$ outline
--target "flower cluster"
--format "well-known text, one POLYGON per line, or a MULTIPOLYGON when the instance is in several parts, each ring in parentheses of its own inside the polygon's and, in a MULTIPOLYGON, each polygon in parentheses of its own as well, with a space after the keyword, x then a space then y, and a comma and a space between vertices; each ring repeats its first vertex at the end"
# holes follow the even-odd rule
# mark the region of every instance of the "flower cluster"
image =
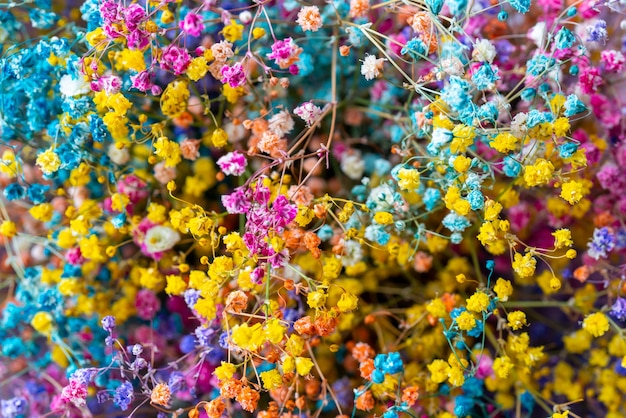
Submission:
POLYGON ((260 417, 432 416, 437 418, 502 416, 621 417, 626 409, 626 116, 621 83, 626 62, 626 9, 623 2, 510 0, 500 3, 478 0, 179 1, 91 0, 72 2, 33 1, 0 3, 0 371, 0 416, 96 416, 218 417, 251 414, 260 417))

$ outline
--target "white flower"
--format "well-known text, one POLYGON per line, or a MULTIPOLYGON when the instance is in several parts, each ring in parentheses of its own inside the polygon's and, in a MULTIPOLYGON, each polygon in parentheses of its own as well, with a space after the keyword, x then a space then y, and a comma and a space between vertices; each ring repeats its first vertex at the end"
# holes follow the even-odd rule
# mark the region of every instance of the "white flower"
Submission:
POLYGON ((371 80, 379 77, 382 75, 381 71, 383 66, 383 62, 387 60, 384 58, 377 58, 373 55, 366 55, 361 67, 361 74, 364 76, 366 80, 371 80))
POLYGON ((492 63, 496 55, 496 51, 494 46, 486 39, 482 39, 476 43, 472 52, 472 59, 478 62, 485 62, 492 63))
POLYGON ((148 230, 144 238, 146 249, 149 253, 157 253, 166 251, 174 247, 180 239, 180 236, 178 232, 171 228, 166 226, 156 226, 148 230))
POLYGON ((112 162, 118 165, 125 165, 129 161, 130 157, 130 153, 126 147, 120 149, 114 144, 110 144, 108 148, 107 153, 108 157, 110 158, 112 162))
POLYGON ((542 21, 533 26, 527 33, 527 38, 533 41, 538 48, 542 48, 542 46, 546 37, 546 22, 542 21))
POLYGON ((442 60, 441 63, 442 71, 451 76, 462 76, 464 73, 464 67, 462 63, 458 58, 454 57, 450 57, 442 60))
POLYGON ((292 131, 294 126, 294 122, 289 112, 284 110, 270 117, 268 128, 277 136, 282 138, 286 134, 292 131))
POLYGON ((343 266, 353 266, 363 259, 363 251, 361 245, 357 241, 353 240, 344 241, 343 254, 341 259, 343 266))
POLYGON ((62 95, 66 97, 72 97, 88 93, 90 90, 90 85, 81 77, 74 79, 70 74, 66 74, 61 77, 59 84, 59 88, 62 95))
POLYGON ((253 18, 252 14, 250 11, 246 10, 239 14, 239 19, 241 22, 241 23, 245 25, 251 22, 253 18))
POLYGON ((344 155, 341 161, 341 168, 344 173, 350 178, 354 180, 360 180, 364 172, 365 167, 365 163, 362 157, 360 152, 355 152, 351 154, 344 154, 344 155))
POLYGON ((511 134, 520 139, 524 138, 528 130, 527 125, 526 127, 527 113, 522 113, 516 114, 511 123, 511 134))
POLYGON ((302 104, 294 109, 294 113, 302 119, 303 119, 307 126, 308 127, 312 126, 315 121, 319 118, 322 113, 322 109, 309 101, 302 104))

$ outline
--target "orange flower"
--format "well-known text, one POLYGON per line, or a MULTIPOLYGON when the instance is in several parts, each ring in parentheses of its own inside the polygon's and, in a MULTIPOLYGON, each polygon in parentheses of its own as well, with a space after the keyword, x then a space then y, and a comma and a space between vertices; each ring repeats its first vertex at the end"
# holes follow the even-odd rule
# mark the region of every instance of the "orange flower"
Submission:
POLYGON ((587 280, 591 273, 592 272, 590 267, 585 265, 579 267, 574 271, 573 275, 575 279, 582 283, 583 283, 587 280))
POLYGON ((371 346, 366 343, 359 342, 354 345, 351 353, 354 358, 360 362, 364 362, 367 359, 373 358, 376 354, 374 350, 371 346))
POLYGON ((236 379, 233 379, 220 382, 220 393, 222 397, 229 398, 235 398, 243 390, 244 384, 240 380, 236 379))
POLYGON ((313 335, 315 332, 315 328, 312 323, 310 316, 306 316, 297 320, 294 324, 294 328, 299 334, 304 335, 313 335))
POLYGON ((417 401, 419 394, 419 387, 417 386, 412 386, 405 388, 403 391, 401 401, 407 403, 409 407, 412 407, 417 401))
POLYGON ((320 317, 315 320, 314 325, 316 332, 321 336, 327 336, 334 332, 338 322, 338 319, 329 315, 325 315, 320 317))
POLYGON ((288 193, 289 199, 298 205, 303 206, 309 206, 312 201, 314 197, 309 187, 305 185, 297 186, 294 185, 289 188, 288 193))
POLYGON ((200 144, 201 140, 186 139, 181 142, 180 147, 181 153, 183 158, 194 161, 200 156, 199 151, 200 144))
POLYGON ((246 307, 248 302, 248 298, 244 292, 240 290, 230 292, 226 300, 226 310, 238 313, 243 311, 246 307))
POLYGON ((205 406, 205 410, 209 418, 220 418, 224 412, 226 407, 225 403, 220 397, 211 401, 205 406))
POLYGON ((151 395, 151 402, 158 405, 167 406, 169 403, 171 395, 170 390, 167 384, 163 383, 158 383, 153 389, 151 395))
POLYGON ((236 399, 239 403, 243 409, 249 412, 253 412, 256 408, 258 402, 260 398, 260 394, 255 390, 247 386, 245 386, 239 393, 236 397, 236 399))
POLYGON ((414 268, 417 272, 422 273, 428 272, 432 266, 432 262, 433 258, 432 256, 422 251, 418 251, 415 256, 414 263, 414 268))
POLYGON ((361 363, 359 367, 360 374, 362 378, 367 379, 371 379, 371 376, 375 368, 374 365, 374 360, 370 358, 368 358, 361 362, 361 363))
POLYGON ((315 232, 307 231, 304 236, 304 244, 307 249, 312 253, 313 257, 317 259, 320 257, 321 253, 320 249, 317 247, 321 244, 321 240, 315 232))
POLYGON ((349 16, 353 18, 365 16, 368 12, 370 8, 370 4, 369 0, 350 0, 350 7, 349 16))
MULTIPOLYGON (((356 405, 355 405, 357 409, 363 411, 367 411, 371 410, 374 406, 374 399, 372 393, 368 390, 356 398, 356 405)), ((363 391, 364 387, 362 385, 358 390, 359 394, 363 391)))

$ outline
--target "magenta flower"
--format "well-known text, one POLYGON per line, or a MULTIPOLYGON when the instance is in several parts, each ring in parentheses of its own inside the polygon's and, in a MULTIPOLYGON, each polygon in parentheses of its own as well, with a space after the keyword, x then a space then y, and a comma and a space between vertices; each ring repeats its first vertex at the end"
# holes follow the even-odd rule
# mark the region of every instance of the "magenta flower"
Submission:
POLYGON ((228 195, 224 195, 221 197, 222 203, 226 209, 228 213, 233 214, 240 214, 245 213, 249 210, 251 206, 243 187, 238 187, 232 193, 228 195))
POLYGON ((133 3, 126 8, 123 12, 124 18, 126 25, 130 31, 136 30, 146 17, 145 9, 140 5, 136 3, 133 3))
POLYGON ((80 382, 76 379, 70 379, 68 385, 63 388, 61 394, 61 399, 65 402, 72 402, 75 406, 80 407, 84 406, 86 404, 87 392, 87 385, 80 382))
POLYGON ((127 42, 129 49, 134 50, 132 49, 140 50, 144 49, 148 45, 150 41, 150 33, 143 31, 139 29, 135 29, 130 32, 127 37, 127 42))
POLYGON ((218 159, 217 163, 221 170, 227 175, 233 175, 238 176, 244 173, 247 165, 247 161, 244 155, 236 151, 227 154, 218 159))
POLYGON ((233 88, 241 86, 245 84, 246 80, 246 76, 243 68, 241 63, 237 63, 232 66, 224 65, 221 69, 222 80, 221 80, 223 84, 228 84, 233 88))
POLYGON ((180 23, 179 26, 184 32, 190 35, 195 37, 199 37, 204 27, 201 16, 197 14, 189 12, 185 17, 180 23))
POLYGON ((176 45, 173 44, 164 49, 163 54, 161 61, 161 66, 163 69, 173 71, 177 75, 183 74, 186 70, 191 60, 191 58, 187 50, 176 45))

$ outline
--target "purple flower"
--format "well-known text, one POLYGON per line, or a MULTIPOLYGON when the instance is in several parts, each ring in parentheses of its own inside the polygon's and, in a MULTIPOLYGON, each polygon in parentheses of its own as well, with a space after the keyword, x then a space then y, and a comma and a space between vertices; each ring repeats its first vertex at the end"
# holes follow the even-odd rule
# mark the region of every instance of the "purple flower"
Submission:
POLYGON ((227 175, 233 175, 238 176, 244 173, 247 165, 247 161, 244 155, 236 151, 227 154, 218 159, 217 163, 221 170, 227 175))
POLYGON ((272 208, 275 214, 276 227, 284 227, 288 224, 295 219, 298 210, 296 204, 290 204, 287 198, 283 195, 279 195, 273 203, 272 208))
POLYGON ((244 85, 246 81, 246 76, 241 63, 235 63, 232 67, 228 65, 224 65, 221 69, 222 80, 221 80, 223 84, 228 84, 234 88, 244 85))
POLYGON ((592 241, 588 243, 588 254, 595 259, 603 258, 607 256, 609 252, 615 248, 616 242, 616 237, 607 226, 599 229, 595 229, 594 232, 592 241))
POLYGON ((209 342, 215 333, 214 329, 202 326, 198 326, 194 331, 198 344, 204 347, 210 347, 211 343, 209 342))
POLYGON ((96 398, 98 403, 101 404, 107 402, 111 397, 107 390, 101 390, 96 393, 96 398))
POLYGON ((197 302, 198 298, 199 300, 200 293, 198 290, 192 289, 187 289, 183 294, 185 302, 190 309, 194 309, 193 308, 197 302))
POLYGON ((626 299, 619 297, 618 297, 614 304, 613 304, 611 308, 610 315, 619 320, 622 321, 626 320, 626 299))
POLYGON ((115 317, 113 316, 105 316, 101 321, 102 326, 105 331, 110 332, 115 328, 116 324, 115 317))
POLYGON ((0 401, 0 416, 7 418, 15 418, 26 413, 27 402, 25 398, 21 397, 15 397, 10 399, 0 401))
POLYGON ((97 372, 97 369, 96 369, 90 368, 92 369, 79 369, 74 372, 71 377, 71 379, 78 381, 81 385, 86 386, 89 384, 97 372))
POLYGON ((154 75, 145 69, 136 75, 130 77, 132 82, 132 87, 143 92, 145 92, 149 90, 153 84, 154 75))
POLYGON ((606 42, 608 37, 608 33, 606 28, 607 26, 605 20, 598 20, 586 28, 588 37, 587 40, 589 42, 596 42, 600 43, 604 45, 606 42))
POLYGON ((130 382, 126 381, 116 388, 114 398, 114 403, 118 406, 124 411, 128 409, 134 398, 133 386, 130 382))

